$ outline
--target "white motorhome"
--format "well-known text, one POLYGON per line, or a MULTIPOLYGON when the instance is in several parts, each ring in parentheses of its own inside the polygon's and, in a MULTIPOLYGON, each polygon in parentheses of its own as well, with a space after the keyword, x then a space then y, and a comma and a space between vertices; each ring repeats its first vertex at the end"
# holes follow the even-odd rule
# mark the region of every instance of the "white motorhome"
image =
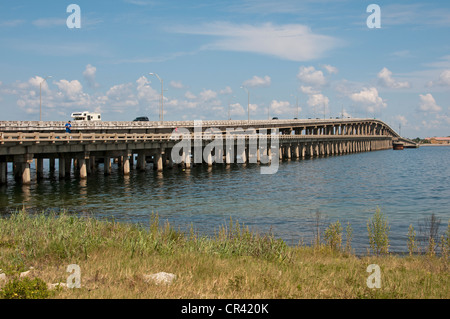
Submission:
POLYGON ((83 111, 85 112, 75 112, 71 114, 71 118, 72 117, 74 121, 101 121, 101 114, 99 113, 91 113, 87 111, 83 111))

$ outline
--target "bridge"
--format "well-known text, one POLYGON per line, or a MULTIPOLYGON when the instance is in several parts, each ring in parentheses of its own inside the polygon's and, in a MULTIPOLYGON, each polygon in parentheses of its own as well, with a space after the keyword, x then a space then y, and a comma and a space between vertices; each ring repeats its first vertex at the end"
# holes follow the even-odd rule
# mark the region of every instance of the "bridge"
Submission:
POLYGON ((376 119, 301 119, 295 120, 210 121, 118 122, 73 122, 72 133, 65 133, 64 122, 58 121, 0 121, 0 184, 7 183, 8 163, 12 163, 12 173, 16 182, 26 184, 44 177, 44 159, 49 159, 49 172, 55 172, 57 159, 59 179, 70 177, 72 171, 84 180, 102 165, 105 175, 111 174, 112 162, 117 163, 124 175, 130 174, 130 169, 146 170, 149 162, 157 172, 178 165, 188 170, 192 165, 237 164, 255 163, 263 165, 286 159, 297 159, 391 149, 392 143, 400 141, 407 147, 416 147, 415 143, 401 137, 384 122, 376 119), (30 166, 35 160, 36 174, 35 178, 31 177, 30 166))

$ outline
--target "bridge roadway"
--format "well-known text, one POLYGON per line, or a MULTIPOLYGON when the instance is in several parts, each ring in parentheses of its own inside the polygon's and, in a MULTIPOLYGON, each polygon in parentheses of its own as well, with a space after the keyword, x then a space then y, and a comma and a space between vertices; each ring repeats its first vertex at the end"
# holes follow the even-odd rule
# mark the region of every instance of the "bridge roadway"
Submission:
POLYGON ((147 168, 147 162, 153 163, 153 169, 161 171, 167 167, 178 165, 188 169, 193 165, 204 164, 211 166, 215 163, 223 163, 227 165, 234 163, 252 163, 269 164, 274 160, 334 155, 386 149, 392 148, 392 142, 402 139, 403 143, 414 143, 401 137, 384 122, 373 119, 350 119, 308 120, 236 121, 130 122, 74 122, 72 134, 64 133, 64 122, 14 122, 0 121, 0 185, 7 182, 8 162, 12 162, 13 175, 17 183, 29 184, 32 180, 30 170, 31 163, 35 160, 36 174, 36 181, 44 177, 43 159, 49 159, 49 172, 55 172, 55 160, 58 159, 59 178, 71 177, 71 172, 83 179, 96 170, 101 162, 105 174, 111 174, 111 161, 118 164, 125 176, 134 168, 143 171, 147 168), (181 146, 174 158, 172 156, 172 148, 181 146), (274 134, 270 129, 278 129, 274 134), (178 133, 172 134, 176 128, 178 133))

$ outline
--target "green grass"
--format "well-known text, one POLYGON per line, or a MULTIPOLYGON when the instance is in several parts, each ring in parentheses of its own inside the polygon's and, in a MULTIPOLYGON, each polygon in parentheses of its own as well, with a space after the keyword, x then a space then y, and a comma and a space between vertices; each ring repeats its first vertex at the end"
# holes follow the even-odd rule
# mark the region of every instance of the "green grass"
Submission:
POLYGON ((449 282, 448 256, 415 255, 409 256, 394 256, 390 254, 358 257, 350 253, 348 247, 342 248, 342 227, 330 228, 329 235, 336 240, 329 241, 329 245, 320 245, 309 247, 301 245, 293 247, 269 234, 258 234, 230 219, 229 224, 221 227, 213 237, 201 236, 192 229, 187 233, 177 231, 168 222, 162 223, 156 215, 152 215, 148 225, 120 223, 113 220, 100 220, 89 217, 78 217, 68 214, 41 214, 29 215, 24 210, 0 219, 0 268, 9 280, 0 284, 1 292, 8 288, 8 296, 13 296, 14 290, 7 285, 18 277, 21 272, 34 268, 30 273, 31 278, 39 278, 48 283, 66 282, 68 275, 66 269, 69 264, 78 264, 81 269, 81 289, 59 289, 40 298, 275 298, 279 299, 290 298, 449 298, 449 282), (144 275, 163 271, 173 273, 178 277, 172 285, 163 287, 144 281, 144 275), (369 289, 365 283, 369 275, 366 271, 369 264, 377 264, 381 267, 382 285, 380 289, 369 289))

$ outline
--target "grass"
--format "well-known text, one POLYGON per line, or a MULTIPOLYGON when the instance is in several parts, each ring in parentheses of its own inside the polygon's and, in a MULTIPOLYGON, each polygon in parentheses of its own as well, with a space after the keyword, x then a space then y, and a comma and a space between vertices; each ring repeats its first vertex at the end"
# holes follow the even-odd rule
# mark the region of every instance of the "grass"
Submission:
MULTIPOLYGON (((24 210, 0 219, 0 268, 10 280, 19 280, 19 274, 33 267, 29 277, 42 279, 46 283, 66 282, 70 273, 66 272, 68 264, 78 264, 81 269, 81 289, 58 289, 51 292, 49 298, 173 298, 177 299, 218 298, 265 298, 269 299, 310 298, 449 298, 449 279, 448 256, 427 255, 395 256, 388 254, 358 257, 343 249, 319 244, 313 247, 301 246, 290 247, 270 234, 260 235, 232 220, 211 237, 201 236, 192 229, 187 233, 178 232, 168 223, 162 223, 156 215, 152 215, 148 225, 119 223, 112 220, 100 220, 89 217, 77 217, 66 213, 29 215, 24 210), (172 285, 162 286, 145 280, 145 275, 163 271, 176 274, 177 278, 172 285), (370 263, 381 266, 381 289, 369 289, 365 282, 370 274, 365 271, 370 263)), ((4 292, 7 283, 0 280, 0 288, 4 292)), ((339 228, 338 235, 343 231, 339 228)))

